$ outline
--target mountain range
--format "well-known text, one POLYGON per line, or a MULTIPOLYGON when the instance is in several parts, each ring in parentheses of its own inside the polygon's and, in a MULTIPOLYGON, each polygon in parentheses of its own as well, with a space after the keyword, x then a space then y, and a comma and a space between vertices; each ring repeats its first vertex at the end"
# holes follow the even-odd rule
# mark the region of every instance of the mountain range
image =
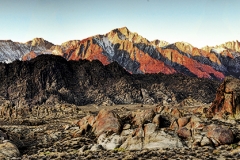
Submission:
POLYGON ((169 43, 165 41, 158 40, 150 41, 138 34, 131 32, 128 28, 124 27, 115 29, 104 35, 97 35, 81 40, 74 40, 68 41, 59 45, 55 45, 41 38, 36 38, 25 43, 14 42, 10 40, 0 40, 0 62, 10 63, 16 60, 20 60, 27 61, 43 54, 50 54, 62 56, 67 60, 72 60, 77 61, 82 59, 91 60, 99 60, 103 65, 107 65, 113 62, 117 62, 121 66, 130 73, 134 74, 157 73, 171 74, 180 73, 194 77, 215 79, 220 80, 229 75, 240 78, 240 42, 237 41, 227 42, 223 44, 211 47, 207 46, 200 49, 191 45, 191 44, 184 42, 169 43))

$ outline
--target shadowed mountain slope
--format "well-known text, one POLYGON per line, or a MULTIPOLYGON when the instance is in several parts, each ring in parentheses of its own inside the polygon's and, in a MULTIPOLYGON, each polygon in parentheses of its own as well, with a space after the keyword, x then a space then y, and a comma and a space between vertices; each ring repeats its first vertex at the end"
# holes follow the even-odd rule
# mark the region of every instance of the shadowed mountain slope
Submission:
POLYGON ((116 62, 114 62, 104 66, 100 61, 96 60, 90 61, 86 60, 72 61, 68 61, 60 56, 48 55, 42 55, 29 61, 15 61, 9 64, 0 63, 0 100, 11 100, 15 105, 34 104, 65 102, 79 105, 92 104, 104 104, 108 105, 115 104, 146 103, 147 104, 160 103, 176 103, 190 96, 199 101, 209 103, 214 99, 215 93, 219 82, 207 79, 194 78, 180 74, 166 75, 161 73, 157 74, 130 74, 116 62))

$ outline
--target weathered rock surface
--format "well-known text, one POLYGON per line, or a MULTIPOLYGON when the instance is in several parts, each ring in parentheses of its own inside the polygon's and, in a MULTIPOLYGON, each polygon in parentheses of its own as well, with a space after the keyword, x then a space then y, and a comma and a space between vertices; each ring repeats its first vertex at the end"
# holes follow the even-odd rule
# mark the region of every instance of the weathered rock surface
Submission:
POLYGON ((120 147, 120 146, 124 141, 127 138, 121 137, 121 136, 117 134, 113 134, 109 136, 105 133, 101 134, 98 138, 97 143, 103 147, 104 149, 109 150, 114 150, 116 148, 120 147))
POLYGON ((100 136, 103 133, 111 134, 115 133, 119 134, 122 127, 122 122, 119 116, 113 111, 108 111, 104 109, 98 113, 98 114, 95 119, 95 121, 92 126, 93 130, 92 130, 96 136, 100 136))
POLYGON ((214 116, 216 115, 223 118, 227 118, 229 115, 233 118, 235 118, 239 119, 240 117, 240 80, 233 77, 226 77, 222 84, 219 87, 216 94, 216 97, 212 104, 208 110, 208 115, 210 116, 214 116))
MULTIPOLYGON (((234 135, 231 129, 225 126, 212 124, 208 125, 205 121, 198 117, 194 115, 186 117, 182 117, 181 112, 175 108, 167 106, 158 106, 153 109, 141 110, 140 109, 129 114, 121 117, 115 113, 104 110, 101 110, 95 118, 96 120, 93 124, 93 129, 88 131, 89 133, 93 132, 96 137, 98 137, 97 143, 107 150, 112 150, 118 148, 126 150, 158 149, 165 148, 194 147, 210 146, 210 147, 228 144, 232 144, 234 141, 234 135), (96 127, 98 125, 100 130, 96 133, 96 127)), ((83 121, 85 122, 90 116, 88 115, 80 120, 79 122, 83 121)))
POLYGON ((142 127, 145 123, 150 122, 152 122, 153 118, 155 115, 155 114, 153 110, 139 110, 135 112, 132 112, 132 122, 131 122, 134 126, 138 127, 142 127))
POLYGON ((207 119, 199 114, 194 115, 186 108, 177 106, 177 111, 175 106, 168 106, 138 105, 98 106, 94 105, 82 106, 78 106, 67 104, 42 105, 33 107, 31 112, 26 112, 30 114, 5 119, 0 117, 0 121, 1 135, 17 146, 21 154, 19 159, 76 159, 77 156, 80 159, 102 159, 106 158, 113 159, 128 159, 132 158, 139 159, 155 159, 160 158, 165 159, 169 158, 176 159, 180 158, 185 159, 189 158, 194 159, 217 159, 221 158, 230 159, 239 159, 237 147, 240 146, 240 133, 239 120, 232 124, 214 119, 207 119), (91 125, 94 123, 99 111, 105 109, 112 111, 118 114, 122 122, 122 126, 119 134, 113 133, 114 134, 103 133, 98 137, 93 133, 91 125), (215 138, 207 138, 208 127, 215 123, 216 128, 227 126, 232 132, 235 140, 230 144, 219 144, 219 146, 215 146, 218 140, 216 133, 215 138), (133 122, 132 112, 137 113, 151 113, 153 110, 155 115, 152 120, 143 122, 143 125, 134 127, 133 122), (191 136, 186 138, 181 138, 177 132, 180 128, 177 123, 185 120, 181 128, 186 128, 191 132, 191 136), (81 127, 86 124, 90 126, 87 130, 81 132, 81 127), (155 119, 159 120, 156 124, 155 119), (51 110, 46 109, 51 108, 51 110))
POLYGON ((8 136, 6 132, 5 130, 5 132, 1 130, 0 131, 0 159, 5 159, 3 160, 7 159, 18 158, 20 157, 20 153, 16 145, 12 143, 12 142, 8 140, 8 136))
POLYGON ((207 136, 209 138, 214 139, 213 142, 217 142, 215 144, 215 146, 226 144, 230 144, 233 143, 234 139, 234 137, 233 132, 229 128, 221 126, 211 125, 206 129, 208 129, 207 136))
POLYGON ((12 143, 5 140, 7 142, 4 142, 0 143, 0 159, 9 159, 18 158, 20 157, 20 153, 17 147, 12 143))

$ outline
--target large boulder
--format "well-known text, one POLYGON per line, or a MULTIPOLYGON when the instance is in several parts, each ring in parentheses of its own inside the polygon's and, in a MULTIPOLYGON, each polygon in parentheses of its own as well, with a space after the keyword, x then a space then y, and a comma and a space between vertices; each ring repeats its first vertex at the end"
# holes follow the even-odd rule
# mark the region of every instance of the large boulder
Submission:
POLYGON ((180 128, 184 126, 189 122, 190 118, 188 117, 181 117, 183 118, 179 118, 177 121, 180 128))
POLYGON ((173 136, 169 134, 168 134, 163 130, 156 130, 156 125, 152 123, 149 123, 145 125, 144 129, 140 128, 142 127, 137 128, 133 134, 127 137, 126 141, 119 147, 128 150, 136 150, 149 149, 153 149, 170 148, 183 147, 183 145, 179 138, 177 136, 173 136))
MULTIPOLYGON (((192 115, 194 116, 188 117, 182 117, 176 120, 172 121, 172 122, 169 128, 172 130, 178 131, 177 132, 179 136, 180 134, 180 138, 181 137, 187 138, 183 135, 188 135, 187 137, 190 136, 189 131, 186 130, 190 130, 194 131, 203 129, 205 126, 205 125, 201 119, 196 116, 192 115), (181 136, 182 135, 184 136, 181 136)), ((194 134, 193 132, 192 134, 194 134)))
POLYGON ((119 134, 122 128, 122 122, 119 116, 113 111, 109 111, 105 109, 101 109, 95 119, 95 121, 92 127, 93 127, 93 130, 92 130, 97 137, 101 135, 103 133, 111 134, 115 133, 119 134))
POLYGON ((186 127, 182 127, 178 129, 177 132, 178 136, 182 138, 188 138, 192 136, 192 135, 191 131, 187 128, 186 127))
POLYGON ((230 144, 234 142, 234 137, 233 132, 229 128, 225 126, 221 126, 212 124, 207 127, 208 131, 207 133, 207 137, 211 139, 215 145, 216 146, 227 144, 230 144))
POLYGON ((160 130, 153 132, 149 134, 146 134, 143 141, 143 149, 153 149, 170 148, 176 148, 183 147, 183 143, 181 141, 177 136, 171 135, 167 133, 163 130, 160 130))
POLYGON ((189 146, 213 146, 211 145, 217 146, 221 145, 230 144, 234 142, 234 136, 232 130, 225 126, 221 126, 213 124, 209 125, 205 125, 207 124, 201 119, 196 116, 192 116, 190 117, 183 117, 173 121, 169 129, 174 130, 179 137, 188 141, 192 138, 194 140, 192 144, 189 143, 188 147, 189 146))
POLYGON ((209 117, 213 117, 215 115, 219 115, 219 116, 224 118, 224 116, 229 115, 233 116, 235 118, 240 118, 240 80, 233 77, 226 77, 222 84, 219 87, 216 94, 216 97, 212 104, 208 110, 207 114, 209 117))
POLYGON ((137 127, 136 128, 140 126, 142 126, 146 123, 152 122, 153 119, 155 115, 155 112, 151 109, 147 109, 149 110, 137 110, 136 112, 132 112, 132 122, 133 126, 137 127))
POLYGON ((121 148, 128 150, 141 150, 143 149, 143 145, 144 131, 142 128, 143 127, 138 127, 140 128, 135 129, 133 133, 132 134, 128 136, 126 140, 120 147, 121 148))
POLYGON ((104 133, 102 134, 99 136, 97 141, 99 145, 101 145, 104 149, 108 150, 112 150, 119 147, 123 142, 123 141, 127 139, 122 136, 115 134, 111 134, 113 135, 108 136, 104 133))
POLYGON ((20 155, 20 153, 18 149, 14 144, 7 140, 4 140, 4 142, 0 143, 0 159, 9 159, 18 158, 20 155))
POLYGON ((80 128, 81 135, 82 134, 83 134, 90 130, 93 125, 95 121, 95 117, 92 115, 88 115, 82 118, 82 119, 77 122, 77 123, 80 128))

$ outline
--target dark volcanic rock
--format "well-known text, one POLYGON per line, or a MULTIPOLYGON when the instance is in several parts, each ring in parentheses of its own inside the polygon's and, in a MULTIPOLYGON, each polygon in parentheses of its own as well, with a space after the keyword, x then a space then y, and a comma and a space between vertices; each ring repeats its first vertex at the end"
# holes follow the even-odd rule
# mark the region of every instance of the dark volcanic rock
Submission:
POLYGON ((10 64, 6 64, 0 63, 0 101, 9 100, 12 106, 22 106, 34 104, 44 104, 60 102, 65 102, 73 104, 82 105, 95 103, 96 104, 101 104, 104 102, 115 104, 146 103, 150 104, 155 103, 176 103, 190 96, 198 101, 208 103, 212 101, 219 82, 206 79, 201 79, 185 76, 181 74, 169 75, 160 74, 132 75, 115 62, 105 66, 99 61, 95 60, 91 62, 86 60, 74 61, 67 61, 63 58, 59 56, 47 55, 42 55, 30 61, 16 61, 10 64))

